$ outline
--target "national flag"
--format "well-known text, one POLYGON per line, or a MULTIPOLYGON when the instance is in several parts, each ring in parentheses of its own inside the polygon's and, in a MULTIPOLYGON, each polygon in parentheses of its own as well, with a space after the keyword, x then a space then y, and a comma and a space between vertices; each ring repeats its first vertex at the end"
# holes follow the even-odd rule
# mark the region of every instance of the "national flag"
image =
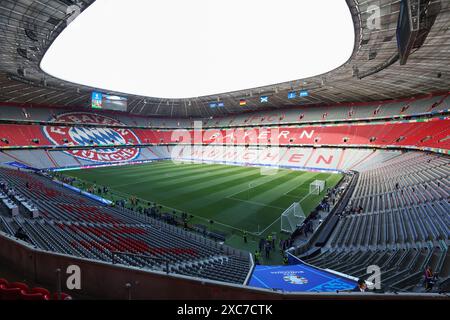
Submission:
POLYGON ((263 103, 268 103, 269 101, 269 97, 267 96, 261 96, 260 98, 260 102, 263 103))
POLYGON ((292 92, 288 92, 288 99, 293 99, 297 97, 297 93, 294 91, 290 91, 292 92))
POLYGON ((299 96, 301 97, 305 97, 309 96, 309 92, 306 90, 302 90, 301 92, 300 90, 299 96))
POLYGON ((239 105, 242 106, 246 106, 247 105, 247 101, 244 99, 240 99, 239 105))

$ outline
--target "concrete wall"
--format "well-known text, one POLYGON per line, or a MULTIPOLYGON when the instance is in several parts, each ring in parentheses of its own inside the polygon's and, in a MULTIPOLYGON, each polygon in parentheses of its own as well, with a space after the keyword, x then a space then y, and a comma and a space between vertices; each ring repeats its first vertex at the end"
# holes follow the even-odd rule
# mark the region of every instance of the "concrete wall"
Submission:
MULTIPOLYGON (((192 278, 117 266, 112 264, 57 254, 36 249, 26 243, 17 240, 0 232, 0 262, 10 266, 34 282, 54 287, 57 279, 56 270, 61 269, 62 288, 63 292, 72 293, 66 288, 67 268, 71 265, 78 265, 81 270, 81 290, 74 291, 80 295, 103 299, 162 299, 222 299, 245 300, 294 299, 352 299, 356 298, 375 299, 404 299, 406 295, 390 295, 366 294, 362 296, 357 293, 348 294, 344 293, 334 294, 285 294, 266 290, 256 289, 235 285, 229 285, 211 281, 200 281, 192 278), (131 284, 131 288, 127 289, 126 284, 131 284)), ((413 299, 419 298, 442 299, 445 297, 434 295, 417 295, 413 294, 406 296, 413 299)))

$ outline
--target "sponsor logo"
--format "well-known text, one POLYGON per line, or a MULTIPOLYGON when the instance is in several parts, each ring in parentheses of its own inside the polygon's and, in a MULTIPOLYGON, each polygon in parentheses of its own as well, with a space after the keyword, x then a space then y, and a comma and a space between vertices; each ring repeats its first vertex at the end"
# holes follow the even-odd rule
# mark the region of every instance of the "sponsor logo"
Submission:
POLYGON ((300 285, 306 284, 308 283, 308 279, 304 277, 297 275, 287 275, 283 277, 283 280, 291 284, 300 285))
POLYGON ((75 126, 67 127, 59 125, 43 127, 44 134, 51 142, 57 145, 78 146, 113 146, 110 148, 101 149, 69 150, 64 152, 80 159, 103 163, 116 162, 124 162, 136 159, 139 155, 139 148, 114 148, 113 145, 118 145, 131 143, 135 144, 140 143, 139 138, 131 129, 121 128, 91 127, 85 127, 81 126, 83 124, 116 125, 125 126, 125 124, 117 120, 101 115, 84 112, 73 112, 58 115, 51 121, 61 123, 81 123, 80 126, 75 126))
POLYGON ((307 278, 300 275, 298 274, 304 274, 304 272, 302 271, 283 271, 281 272, 273 272, 270 274, 279 274, 283 275, 283 280, 291 284, 298 285, 303 285, 308 283, 308 279, 307 278))

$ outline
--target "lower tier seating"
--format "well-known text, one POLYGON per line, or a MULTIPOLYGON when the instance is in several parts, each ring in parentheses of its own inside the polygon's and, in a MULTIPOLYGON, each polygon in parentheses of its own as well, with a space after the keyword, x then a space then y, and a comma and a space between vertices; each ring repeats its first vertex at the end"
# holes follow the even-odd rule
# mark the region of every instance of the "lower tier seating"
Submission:
POLYGON ((180 229, 123 208, 103 206, 93 200, 84 197, 53 182, 47 178, 39 175, 21 171, 0 168, 0 180, 7 183, 9 189, 13 188, 14 192, 33 200, 34 204, 39 208, 40 217, 34 219, 21 214, 12 216, 0 208, 0 231, 14 236, 19 229, 26 235, 25 240, 43 250, 110 262, 114 252, 114 263, 143 268, 233 283, 243 284, 251 267, 249 254, 203 238, 180 229))
POLYGON ((450 263, 448 249, 450 238, 450 159, 446 156, 414 152, 410 152, 366 166, 362 166, 357 183, 347 207, 344 211, 334 213, 340 218, 327 242, 322 248, 319 255, 302 257, 305 261, 319 267, 332 269, 358 277, 365 277, 367 266, 376 265, 381 266, 384 290, 409 290, 420 287, 425 268, 430 265, 444 282, 449 276, 450 263))

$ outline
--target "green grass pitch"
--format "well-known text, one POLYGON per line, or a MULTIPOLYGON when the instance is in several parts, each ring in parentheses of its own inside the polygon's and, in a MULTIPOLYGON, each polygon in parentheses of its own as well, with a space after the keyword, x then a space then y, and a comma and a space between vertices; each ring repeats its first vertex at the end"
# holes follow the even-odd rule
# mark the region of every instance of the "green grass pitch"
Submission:
MULTIPOLYGON (((326 181, 326 187, 332 187, 338 183, 342 176, 338 174, 287 170, 283 169, 271 170, 254 167, 231 166, 216 164, 200 164, 188 163, 176 164, 171 161, 149 163, 149 164, 67 171, 63 174, 75 177, 87 182, 107 186, 112 190, 125 195, 134 195, 139 198, 158 203, 166 208, 187 212, 195 217, 190 223, 196 223, 209 224, 209 220, 215 221, 212 228, 237 236, 243 229, 262 237, 271 232, 280 232, 280 214, 295 201, 299 201, 306 215, 320 202, 325 194, 315 195, 309 194, 309 184, 317 179, 326 181)), ((230 239, 231 244, 239 247, 237 239, 230 239)))
POLYGON ((256 233, 266 228, 280 217, 281 213, 295 201, 301 201, 302 208, 306 214, 317 205, 319 201, 323 198, 323 194, 318 196, 309 195, 309 184, 316 179, 327 180, 327 187, 333 187, 339 180, 341 175, 326 173, 284 170, 269 171, 267 176, 260 168, 231 166, 212 164, 175 164, 169 161, 163 161, 150 164, 69 171, 64 173, 92 183, 95 182, 99 185, 105 185, 115 190, 160 204, 167 207, 183 211, 236 228, 256 233))

